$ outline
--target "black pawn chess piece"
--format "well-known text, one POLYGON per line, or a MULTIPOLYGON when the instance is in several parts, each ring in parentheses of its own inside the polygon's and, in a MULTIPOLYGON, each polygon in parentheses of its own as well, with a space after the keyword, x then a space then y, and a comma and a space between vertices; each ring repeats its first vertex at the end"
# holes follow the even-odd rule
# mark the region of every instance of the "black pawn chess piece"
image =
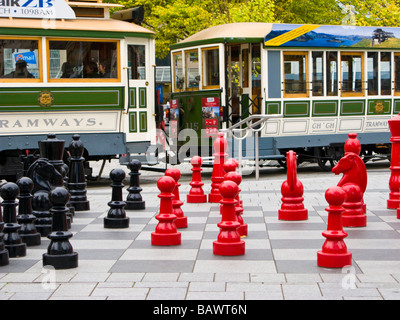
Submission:
POLYGON ((4 230, 4 241, 5 247, 8 251, 11 258, 17 257, 21 257, 26 256, 26 244, 22 242, 22 239, 18 231, 21 227, 17 222, 17 213, 16 208, 18 204, 16 199, 19 194, 19 190, 18 185, 12 182, 7 182, 0 190, 0 194, 4 201, 1 204, 3 208, 4 230))
POLYGON ((86 188, 87 185, 85 177, 84 168, 84 163, 85 159, 86 158, 82 157, 84 150, 84 146, 78 134, 75 134, 72 141, 69 146, 69 152, 71 156, 69 160, 70 162, 68 188, 71 195, 70 203, 75 209, 75 211, 85 211, 90 210, 90 205, 87 199, 86 194, 87 193, 86 188))
POLYGON ((8 265, 9 263, 9 255, 8 251, 5 247, 4 240, 4 235, 3 231, 4 227, 4 223, 3 218, 1 206, 0 207, 0 266, 8 265))
POLYGON ((67 189, 63 187, 57 187, 50 193, 49 197, 52 207, 50 210, 53 216, 52 227, 52 232, 47 236, 51 241, 48 247, 47 252, 43 254, 43 266, 50 265, 57 269, 69 269, 78 267, 78 253, 74 251, 69 239, 74 235, 68 230, 68 223, 66 214, 69 210, 66 206, 70 196, 67 189))
POLYGON ((32 214, 36 217, 35 226, 38 232, 40 233, 42 237, 47 237, 51 233, 52 229, 52 215, 50 211, 51 205, 52 207, 49 197, 49 192, 44 190, 40 190, 33 194, 32 205, 33 209, 32 214))
POLYGON ((127 166, 130 171, 129 176, 130 174, 130 186, 126 189, 129 193, 126 200, 126 204, 125 209, 128 210, 136 210, 145 209, 145 200, 144 202, 140 193, 143 190, 140 186, 139 176, 142 174, 139 171, 141 167, 141 163, 139 160, 133 159, 127 166))
POLYGON ((34 223, 36 218, 33 214, 32 201, 33 197, 31 193, 34 186, 33 182, 30 178, 26 177, 21 177, 17 182, 17 186, 19 187, 20 193, 18 197, 19 200, 17 221, 21 226, 19 233, 21 237, 23 242, 28 246, 33 246, 41 244, 41 234, 38 232, 34 223))
POLYGON ((110 177, 112 181, 111 188, 112 186, 112 198, 108 205, 110 208, 107 214, 107 217, 104 217, 104 228, 129 228, 129 217, 126 217, 126 213, 124 207, 126 206, 126 202, 122 200, 122 190, 125 185, 121 182, 125 179, 126 173, 121 169, 117 168, 110 171, 110 177))

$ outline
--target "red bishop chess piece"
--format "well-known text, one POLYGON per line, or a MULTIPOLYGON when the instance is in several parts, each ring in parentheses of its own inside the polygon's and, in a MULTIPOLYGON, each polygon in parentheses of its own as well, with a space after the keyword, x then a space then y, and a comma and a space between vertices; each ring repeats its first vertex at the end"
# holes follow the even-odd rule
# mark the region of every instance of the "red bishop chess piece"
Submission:
MULTIPOLYGON (((242 202, 239 195, 241 190, 239 188, 238 193, 235 198, 238 202, 235 207, 236 217, 240 225, 237 230, 240 236, 244 237, 248 235, 248 226, 244 221, 242 216, 243 212, 243 207, 242 202)), ((226 173, 224 177, 224 181, 231 181, 235 182, 238 186, 239 187, 242 179, 241 175, 237 172, 235 171, 231 171, 226 173)))
POLYGON ((159 214, 155 217, 159 222, 156 227, 155 232, 151 233, 151 244, 154 245, 164 246, 175 245, 181 245, 181 233, 177 231, 177 228, 174 222, 176 218, 175 214, 173 214, 172 199, 174 198, 173 191, 176 185, 175 180, 171 177, 167 176, 163 176, 157 181, 157 186, 161 192, 158 196, 160 199, 160 209, 159 214))
POLYGON ((190 184, 191 188, 188 195, 187 196, 187 203, 203 203, 207 202, 207 196, 204 192, 202 188, 204 184, 201 180, 201 173, 202 158, 199 156, 194 156, 191 160, 192 170, 191 168, 192 174, 192 181, 188 184, 190 184))
POLYGON ((347 237, 347 233, 343 231, 342 218, 342 214, 345 210, 342 206, 346 198, 346 192, 341 187, 335 186, 328 189, 325 194, 325 198, 329 205, 325 210, 328 212, 328 219, 327 230, 322 233, 322 234, 326 239, 323 245, 322 250, 317 252, 317 264, 319 267, 330 268, 342 268, 346 266, 350 266, 352 263, 352 253, 347 251, 347 247, 343 239, 347 237))
POLYGON ((390 142, 392 143, 391 154, 391 160, 390 165, 391 175, 389 181, 389 190, 390 188, 389 198, 387 201, 387 209, 396 209, 400 207, 400 113, 390 119, 388 123, 391 135, 390 142))
POLYGON ((367 171, 363 161, 356 152, 358 152, 359 148, 353 136, 345 148, 345 154, 334 167, 331 171, 337 175, 343 172, 343 176, 337 186, 341 187, 346 193, 346 201, 342 204, 345 210, 342 218, 344 227, 364 227, 367 223, 367 217, 365 213, 365 205, 363 199, 363 195, 367 185, 367 171))
POLYGON ((226 150, 228 145, 223 133, 219 132, 215 140, 213 145, 214 149, 214 162, 212 174, 211 179, 212 183, 211 184, 211 191, 208 197, 208 202, 213 203, 219 203, 222 197, 219 192, 219 185, 223 182, 225 173, 223 167, 225 161, 227 156, 226 150))
POLYGON ((221 222, 217 224, 220 229, 220 232, 217 240, 213 242, 213 253, 216 255, 230 256, 243 255, 245 252, 245 242, 241 239, 237 230, 241 224, 237 221, 235 208, 237 201, 235 198, 238 193, 239 189, 236 183, 232 181, 225 181, 220 184, 219 189, 222 198, 220 202, 220 208, 222 216, 221 222))
POLYGON ((187 228, 188 224, 187 223, 187 218, 184 214, 182 208, 183 203, 180 199, 180 197, 179 188, 181 184, 178 182, 181 176, 181 174, 179 170, 175 168, 170 168, 165 171, 165 176, 169 176, 173 178, 176 182, 176 186, 174 190, 173 189, 174 198, 172 201, 173 208, 173 212, 176 216, 175 224, 177 228, 187 228))
POLYGON ((308 220, 308 209, 304 208, 303 200, 304 202, 303 194, 304 190, 303 185, 297 178, 297 164, 296 153, 291 150, 286 154, 287 172, 287 180, 283 182, 281 187, 282 201, 281 208, 278 212, 278 219, 281 220, 293 221, 302 220, 308 220))

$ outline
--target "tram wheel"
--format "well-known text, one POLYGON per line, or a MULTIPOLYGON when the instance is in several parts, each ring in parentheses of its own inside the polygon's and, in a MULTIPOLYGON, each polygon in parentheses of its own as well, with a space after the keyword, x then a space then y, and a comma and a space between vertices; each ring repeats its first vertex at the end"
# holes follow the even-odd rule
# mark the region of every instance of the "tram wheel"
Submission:
POLYGON ((324 171, 327 172, 331 171, 332 169, 335 165, 335 161, 332 159, 322 158, 318 158, 317 162, 319 167, 324 171))
POLYGON ((334 147, 323 147, 317 149, 317 154, 316 152, 318 166, 324 171, 326 172, 331 171, 338 161, 339 160, 336 160, 341 158, 340 154, 342 150, 338 150, 334 147))

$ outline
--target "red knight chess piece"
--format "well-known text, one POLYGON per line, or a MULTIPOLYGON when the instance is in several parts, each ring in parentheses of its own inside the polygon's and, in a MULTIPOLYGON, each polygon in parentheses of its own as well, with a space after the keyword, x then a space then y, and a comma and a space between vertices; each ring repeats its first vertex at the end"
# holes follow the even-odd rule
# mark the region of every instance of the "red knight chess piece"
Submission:
POLYGON ((211 179, 212 183, 211 184, 211 191, 208 197, 208 202, 213 203, 218 203, 222 198, 219 192, 219 185, 223 182, 225 173, 223 167, 225 161, 227 156, 226 150, 228 145, 223 133, 219 132, 215 140, 213 145, 214 149, 214 162, 212 174, 211 179))
POLYGON ((297 166, 296 153, 291 150, 286 154, 287 172, 287 180, 283 182, 281 187, 282 199, 282 203, 281 208, 278 212, 278 219, 281 220, 295 221, 300 220, 308 220, 308 210, 304 208, 303 201, 304 200, 303 195, 304 190, 301 182, 297 178, 297 166))

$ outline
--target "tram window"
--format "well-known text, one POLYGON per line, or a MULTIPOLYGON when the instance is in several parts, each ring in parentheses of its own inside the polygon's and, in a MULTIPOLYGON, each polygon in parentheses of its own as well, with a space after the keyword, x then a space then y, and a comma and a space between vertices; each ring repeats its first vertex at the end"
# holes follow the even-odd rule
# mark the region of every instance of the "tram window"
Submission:
POLYGON ((394 85, 395 95, 400 95, 400 53, 395 53, 394 58, 394 85))
POLYGON ((391 52, 381 52, 380 70, 381 88, 381 95, 391 95, 391 52))
POLYGON ((367 58, 367 69, 368 95, 377 95, 378 93, 378 52, 369 52, 367 58))
POLYGON ((8 79, 1 82, 10 81, 9 79, 29 79, 31 80, 40 78, 40 59, 38 47, 39 47, 39 40, 6 39, 0 39, 0 79, 8 79))
POLYGON ((129 78, 133 80, 144 80, 146 79, 145 56, 145 46, 143 45, 129 45, 128 48, 128 64, 130 68, 129 71, 129 78))
POLYGON ((338 94, 338 57, 337 52, 326 52, 326 72, 327 76, 326 91, 327 96, 337 96, 338 94))
POLYGON ((174 53, 173 56, 173 62, 174 82, 174 88, 176 91, 181 90, 183 89, 184 83, 183 67, 182 54, 180 53, 174 53))
POLYGON ((118 78, 117 42, 69 41, 49 40, 49 73, 50 79, 64 79, 101 78, 109 78, 114 79, 118 78))
POLYGON ((307 52, 302 53, 286 52, 284 54, 284 92, 286 96, 293 96, 302 97, 308 96, 308 88, 307 84, 308 80, 307 69, 307 52))
POLYGON ((219 48, 207 48, 202 50, 202 62, 203 72, 202 76, 203 82, 203 88, 207 89, 208 88, 214 88, 219 87, 219 48))
POLYGON ((313 96, 322 96, 323 94, 323 52, 312 52, 313 69, 312 78, 312 90, 313 96))
POLYGON ((363 96, 363 61, 363 57, 362 53, 347 53, 349 52, 343 53, 342 51, 341 56, 341 90, 342 96, 363 96))
POLYGON ((185 60, 186 74, 185 78, 186 82, 186 88, 191 89, 198 89, 199 87, 200 78, 199 71, 199 63, 198 50, 197 49, 195 50, 186 51, 185 54, 185 60))

